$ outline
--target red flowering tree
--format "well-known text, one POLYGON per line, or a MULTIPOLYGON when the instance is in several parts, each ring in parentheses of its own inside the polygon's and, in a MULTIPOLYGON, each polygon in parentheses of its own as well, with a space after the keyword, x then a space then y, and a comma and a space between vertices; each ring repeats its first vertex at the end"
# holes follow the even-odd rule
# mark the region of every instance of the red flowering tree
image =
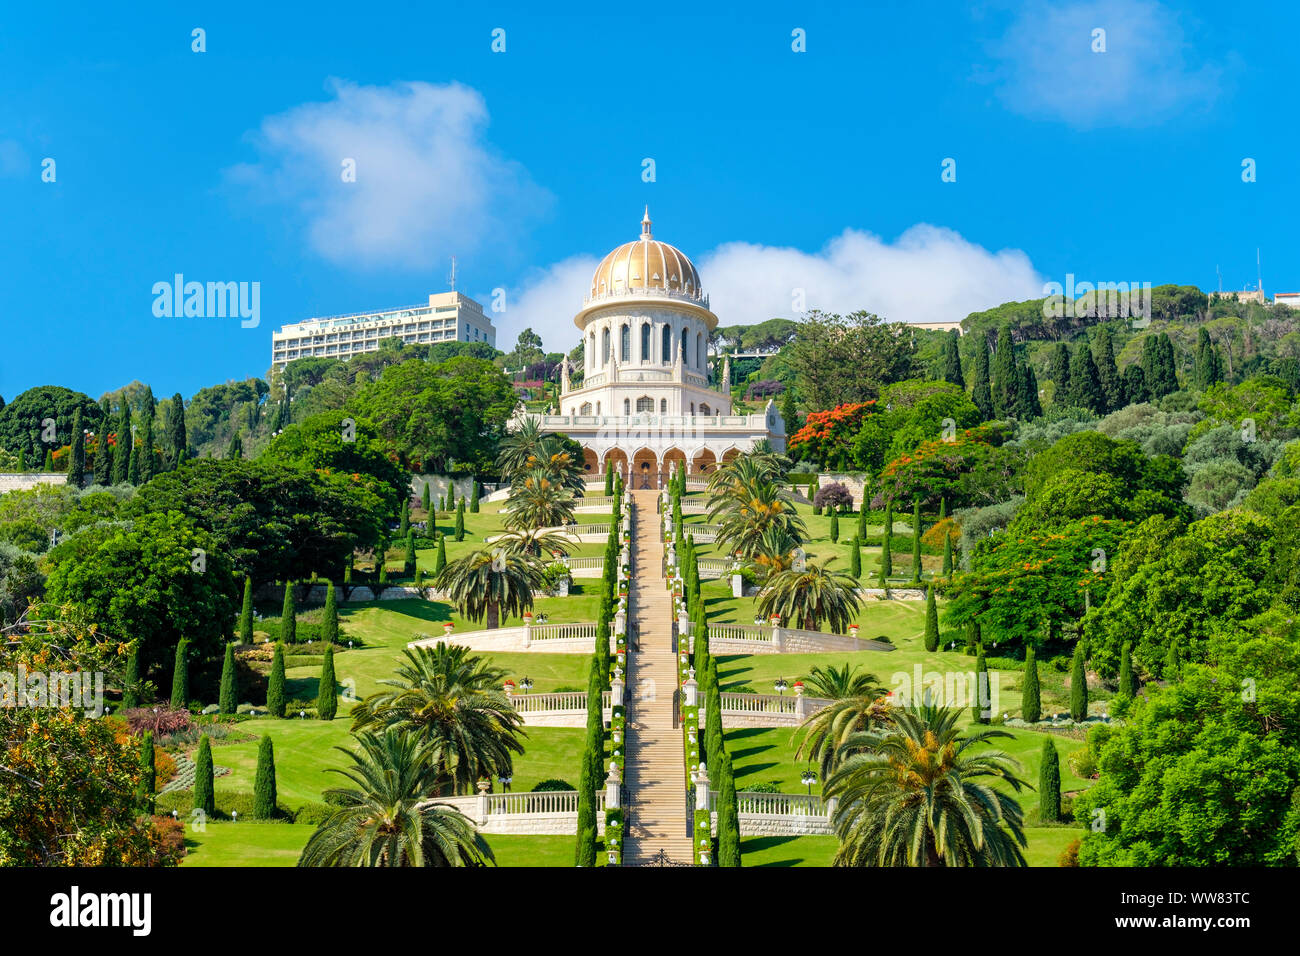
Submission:
POLYGON ((793 458, 825 464, 850 455, 852 439, 857 433, 866 417, 877 412, 875 399, 866 402, 843 404, 825 411, 810 413, 806 418, 804 424, 788 441, 787 448, 793 458))
POLYGON ((936 506, 941 499, 946 499, 949 508, 993 503, 1020 492, 1023 454, 997 444, 999 437, 986 426, 956 431, 949 442, 942 439, 923 442, 910 452, 887 463, 879 474, 873 507, 883 507, 886 500, 909 502, 918 497, 925 506, 936 506))

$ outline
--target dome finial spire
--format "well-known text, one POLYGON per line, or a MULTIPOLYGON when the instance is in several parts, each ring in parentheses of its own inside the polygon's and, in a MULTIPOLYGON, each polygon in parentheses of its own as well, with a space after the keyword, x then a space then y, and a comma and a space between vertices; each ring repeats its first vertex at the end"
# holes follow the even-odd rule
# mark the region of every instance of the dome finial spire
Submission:
POLYGON ((643 239, 651 239, 651 220, 648 211, 648 203, 645 208, 644 216, 641 222, 642 230, 641 234, 643 239))

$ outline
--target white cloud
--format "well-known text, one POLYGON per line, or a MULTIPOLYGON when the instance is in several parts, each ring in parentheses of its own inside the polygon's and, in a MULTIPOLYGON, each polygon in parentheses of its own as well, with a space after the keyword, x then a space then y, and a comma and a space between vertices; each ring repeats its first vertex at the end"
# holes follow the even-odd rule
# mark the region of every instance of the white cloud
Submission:
POLYGON ((1216 66, 1198 63, 1178 15, 1155 0, 1086 0, 1070 3, 1031 0, 1023 6, 1003 36, 991 45, 991 53, 1001 64, 995 75, 1001 97, 1011 109, 1033 117, 1061 120, 1081 128, 1141 126, 1156 123, 1189 108, 1207 108, 1218 95, 1222 71, 1216 66), (1105 30, 1105 52, 1094 52, 1094 31, 1105 30))
POLYGON ((465 254, 487 243, 509 244, 520 228, 550 199, 519 164, 496 155, 483 137, 489 114, 480 93, 463 85, 406 82, 384 87, 362 86, 335 79, 328 86, 334 97, 327 102, 305 104, 266 118, 251 138, 260 161, 227 170, 228 178, 265 202, 286 204, 301 223, 311 248, 329 261, 348 266, 392 266, 427 269, 452 254, 465 254), (343 162, 355 159, 356 182, 342 181, 343 162))
POLYGON ((578 344, 578 332, 572 318, 582 307, 583 297, 589 290, 591 279, 599 260, 588 255, 575 255, 545 269, 540 269, 522 282, 519 291, 508 290, 505 311, 491 315, 497 329, 497 348, 510 352, 523 328, 530 328, 542 338, 546 350, 568 352, 578 344))
MULTIPOLYGON (((1006 302, 1041 297, 1044 282, 1024 252, 1017 250, 988 251, 949 229, 918 223, 891 243, 867 232, 846 230, 817 252, 739 242, 727 243, 696 259, 706 293, 721 325, 753 324, 775 317, 797 318, 792 301, 796 289, 804 290, 806 308, 844 314, 856 310, 872 311, 887 319, 908 322, 960 320, 968 314, 1006 302)), ((499 324, 498 347, 510 350, 520 329, 530 326, 543 338, 548 351, 570 350, 579 338, 571 318, 581 308, 597 259, 575 256, 538 273, 517 296, 518 306, 510 306, 499 324)))

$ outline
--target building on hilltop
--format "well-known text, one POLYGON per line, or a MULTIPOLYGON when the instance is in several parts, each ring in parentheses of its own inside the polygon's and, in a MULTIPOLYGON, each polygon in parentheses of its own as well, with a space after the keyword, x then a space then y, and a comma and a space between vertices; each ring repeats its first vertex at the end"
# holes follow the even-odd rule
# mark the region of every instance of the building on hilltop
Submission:
MULTIPOLYGON (((718 323, 693 262, 680 250, 653 237, 647 207, 639 239, 617 246, 597 266, 582 308, 573 319, 584 340, 584 377, 576 387, 570 380, 568 362, 563 363, 558 414, 540 416, 542 431, 563 433, 583 445, 585 472, 593 479, 614 468, 635 488, 658 487, 678 462, 685 462, 689 473, 702 475, 766 439, 775 451, 784 451, 786 438, 783 418, 771 400, 761 413, 736 415, 728 389, 709 383, 708 338, 718 323)), ((730 380, 729 359, 724 359, 723 383, 730 380)))
POLYGON ((281 368, 296 359, 310 356, 346 359, 354 355, 378 350, 380 340, 397 336, 406 344, 449 342, 483 342, 495 347, 496 330, 480 304, 457 291, 430 294, 428 304, 388 310, 308 319, 284 326, 272 335, 272 367, 281 368))

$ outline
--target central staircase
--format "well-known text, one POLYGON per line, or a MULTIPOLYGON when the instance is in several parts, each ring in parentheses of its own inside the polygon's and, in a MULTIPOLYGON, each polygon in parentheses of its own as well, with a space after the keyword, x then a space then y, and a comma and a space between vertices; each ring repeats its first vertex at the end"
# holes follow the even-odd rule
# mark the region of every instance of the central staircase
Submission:
POLYGON ((629 596, 631 652, 629 656, 629 705, 627 711, 627 756, 625 783, 629 830, 625 836, 624 865, 647 865, 667 859, 679 863, 693 862, 693 848, 686 821, 686 789, 682 731, 675 721, 675 692, 677 688, 677 667, 674 647, 671 598, 662 575, 663 546, 656 508, 657 492, 649 490, 630 491, 634 511, 633 564, 629 596))

